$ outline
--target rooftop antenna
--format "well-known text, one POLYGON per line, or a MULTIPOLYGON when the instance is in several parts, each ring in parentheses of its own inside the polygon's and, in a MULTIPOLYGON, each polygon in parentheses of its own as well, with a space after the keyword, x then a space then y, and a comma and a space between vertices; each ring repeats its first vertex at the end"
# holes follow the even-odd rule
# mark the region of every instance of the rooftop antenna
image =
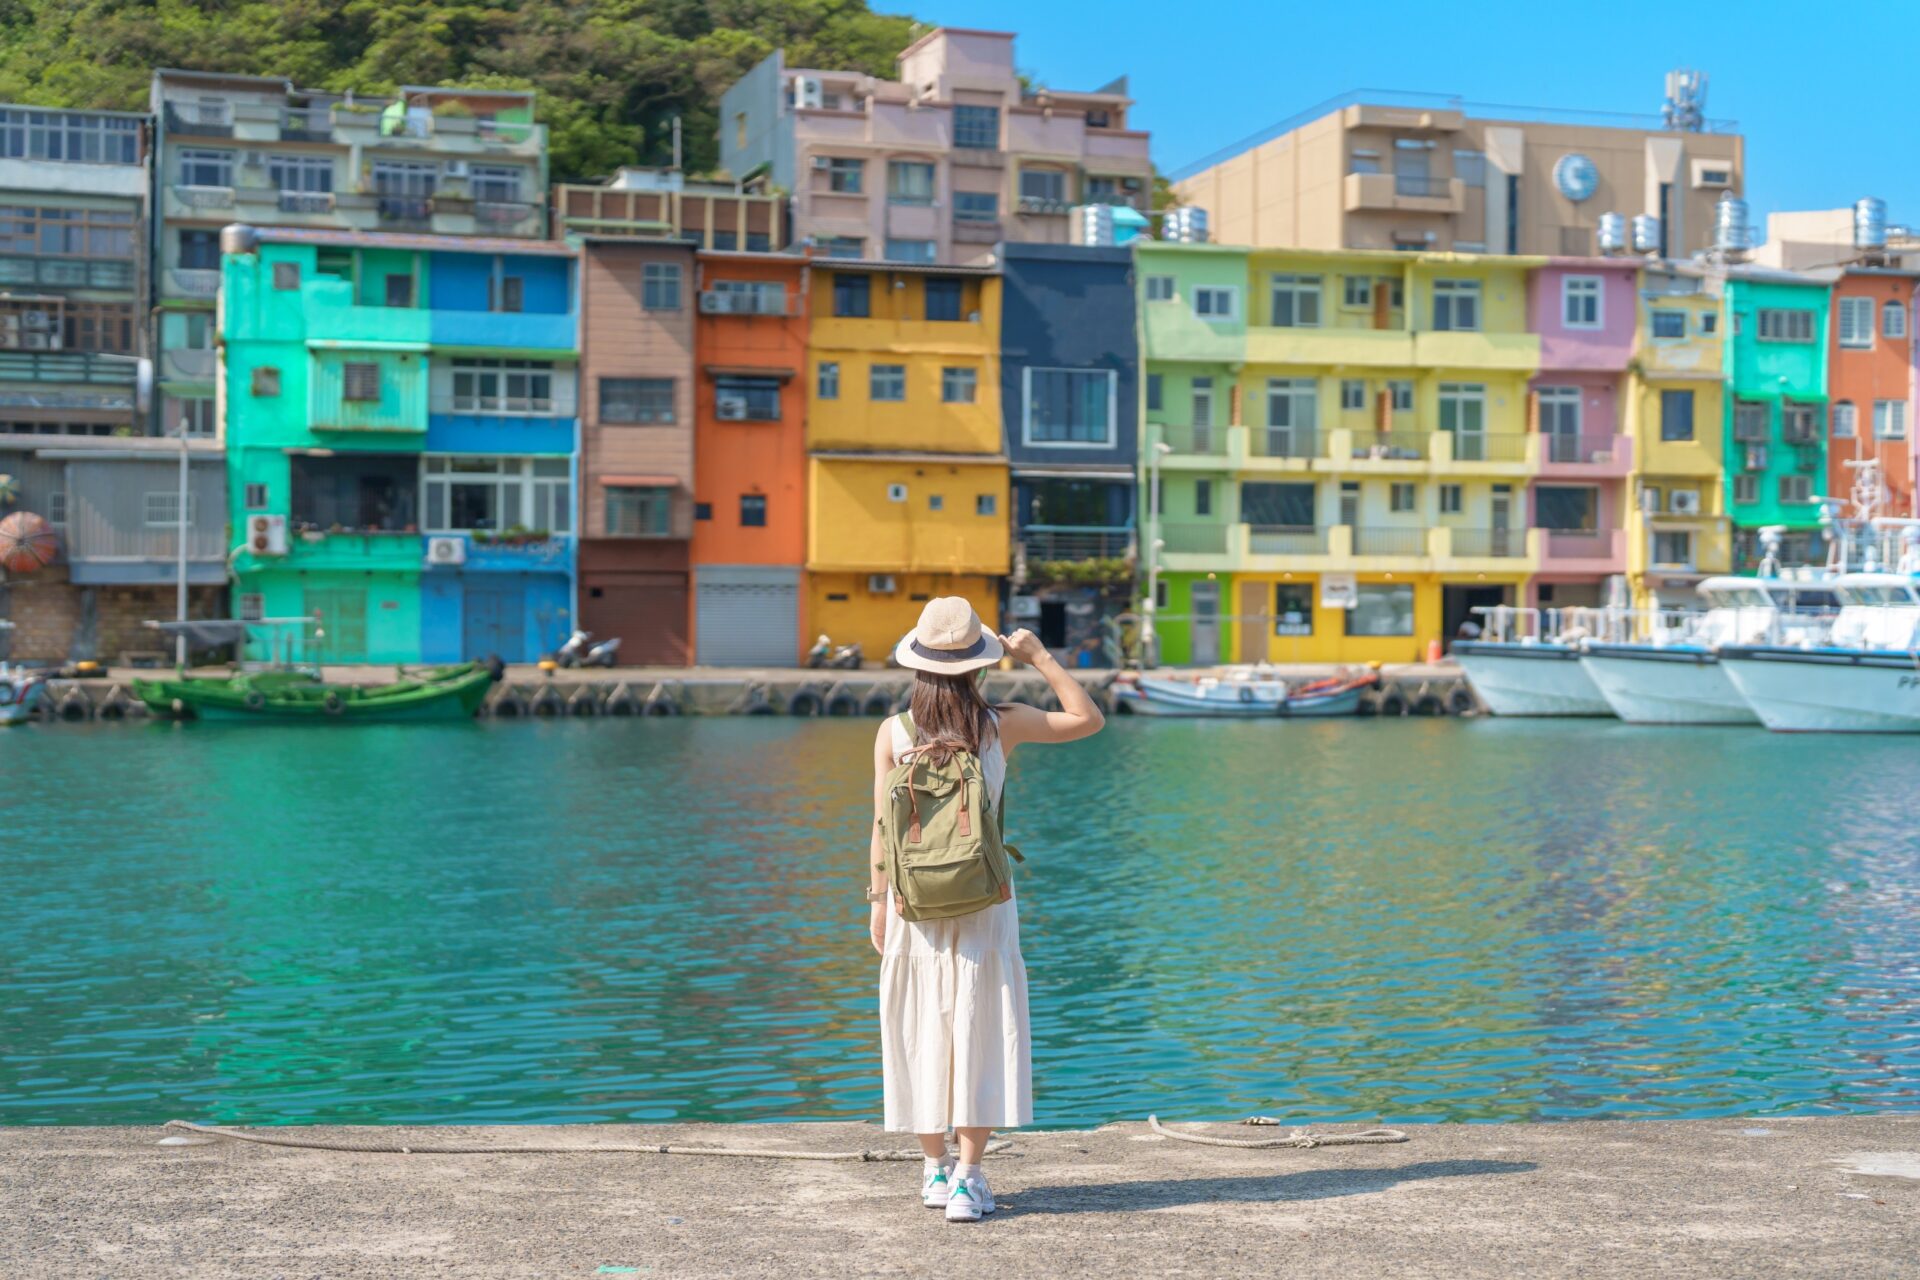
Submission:
POLYGON ((1705 126, 1705 104, 1708 80, 1707 72, 1691 69, 1675 69, 1667 73, 1665 81, 1666 94, 1662 109, 1663 127, 1669 131, 1701 132, 1705 126))

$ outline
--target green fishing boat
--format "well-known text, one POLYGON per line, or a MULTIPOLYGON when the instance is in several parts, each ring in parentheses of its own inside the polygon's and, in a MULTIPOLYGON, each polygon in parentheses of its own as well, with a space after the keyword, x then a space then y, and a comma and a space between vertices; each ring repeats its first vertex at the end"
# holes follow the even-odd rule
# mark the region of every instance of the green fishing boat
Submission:
POLYGON ((378 685, 329 684, 310 672, 280 669, 212 677, 185 677, 133 681, 133 691, 155 715, 178 719, 298 721, 316 723, 351 723, 470 719, 483 703, 495 675, 490 667, 475 662, 401 673, 401 679, 378 685))

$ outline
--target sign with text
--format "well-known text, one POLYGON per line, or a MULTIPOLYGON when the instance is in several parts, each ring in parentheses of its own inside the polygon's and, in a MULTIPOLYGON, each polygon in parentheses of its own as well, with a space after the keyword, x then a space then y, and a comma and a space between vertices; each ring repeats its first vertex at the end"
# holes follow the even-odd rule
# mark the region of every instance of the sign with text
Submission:
POLYGON ((1320 607, 1328 609, 1352 609, 1357 603, 1357 577, 1351 573, 1327 573, 1320 576, 1320 607))

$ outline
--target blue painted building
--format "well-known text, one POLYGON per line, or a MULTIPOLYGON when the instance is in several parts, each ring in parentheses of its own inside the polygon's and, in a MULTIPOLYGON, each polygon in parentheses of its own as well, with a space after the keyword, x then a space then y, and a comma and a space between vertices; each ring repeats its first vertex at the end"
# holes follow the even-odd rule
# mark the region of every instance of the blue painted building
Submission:
POLYGON ((1002 245, 1002 410, 1013 492, 1013 566, 1007 610, 1015 621, 1034 630, 1051 649, 1078 648, 1089 635, 1104 635, 1107 619, 1129 607, 1137 553, 1134 524, 1139 397, 1138 354, 1129 248, 1007 243, 1002 245))

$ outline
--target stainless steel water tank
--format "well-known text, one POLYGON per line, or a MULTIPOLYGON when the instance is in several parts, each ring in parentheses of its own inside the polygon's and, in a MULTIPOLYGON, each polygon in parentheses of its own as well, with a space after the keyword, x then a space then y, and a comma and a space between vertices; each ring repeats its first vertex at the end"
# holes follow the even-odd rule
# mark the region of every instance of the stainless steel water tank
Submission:
POLYGON ((233 223, 223 228, 220 235, 220 249, 223 254, 245 254, 254 252, 258 249, 259 233, 255 228, 247 224, 233 223))
POLYGON ((1727 192, 1715 204, 1713 247, 1722 254, 1743 253, 1751 247, 1747 202, 1727 192))
POLYGON ((1634 252, 1640 254, 1651 254, 1660 252, 1661 242, 1661 221, 1657 216, 1645 214, 1633 216, 1631 223, 1631 245, 1634 252))
POLYGON ((1885 248, 1888 240, 1887 207, 1885 200, 1875 197, 1867 197, 1856 201, 1853 207, 1853 244, 1855 248, 1864 251, 1877 251, 1885 248))
POLYGON ((1600 214, 1597 227, 1597 243, 1600 254, 1610 256, 1622 254, 1628 246, 1628 228, 1627 219, 1616 211, 1600 214))
POLYGON ((1206 243, 1208 239, 1208 215, 1206 209, 1192 206, 1181 206, 1167 211, 1163 220, 1162 239, 1179 243, 1206 243))

